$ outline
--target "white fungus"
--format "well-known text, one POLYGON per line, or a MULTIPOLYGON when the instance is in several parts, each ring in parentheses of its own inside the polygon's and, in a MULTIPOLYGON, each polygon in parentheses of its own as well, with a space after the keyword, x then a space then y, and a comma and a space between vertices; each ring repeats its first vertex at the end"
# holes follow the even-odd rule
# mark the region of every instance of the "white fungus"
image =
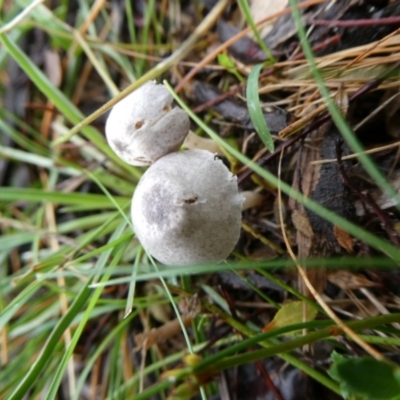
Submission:
POLYGON ((149 81, 116 104, 111 111, 106 123, 105 131, 109 145, 120 158, 129 164, 137 166, 149 165, 165 155, 179 149, 188 133, 190 126, 189 118, 186 112, 179 107, 171 108, 173 98, 165 86, 157 84, 153 81, 149 81))
POLYGON ((135 233, 146 250, 160 262, 170 265, 186 265, 211 262, 219 262, 227 258, 238 241, 241 227, 241 212, 244 199, 238 192, 237 179, 222 162, 211 153, 204 150, 187 150, 189 151, 171 153, 159 159, 145 172, 138 185, 133 196, 131 212, 135 233))

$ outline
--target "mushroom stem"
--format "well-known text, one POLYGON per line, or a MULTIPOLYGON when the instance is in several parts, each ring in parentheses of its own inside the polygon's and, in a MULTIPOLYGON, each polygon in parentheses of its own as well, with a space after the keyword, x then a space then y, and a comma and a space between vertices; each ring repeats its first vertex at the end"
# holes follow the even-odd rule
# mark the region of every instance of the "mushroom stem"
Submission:
POLYGON ((219 146, 213 139, 205 138, 197 135, 190 130, 182 146, 190 150, 197 149, 206 150, 214 154, 222 156, 224 155, 219 146))
POLYGON ((262 195, 257 191, 259 189, 257 189, 253 191, 245 191, 240 193, 245 199, 245 200, 242 206, 242 211, 252 208, 261 206, 262 205, 264 200, 264 196, 262 195))

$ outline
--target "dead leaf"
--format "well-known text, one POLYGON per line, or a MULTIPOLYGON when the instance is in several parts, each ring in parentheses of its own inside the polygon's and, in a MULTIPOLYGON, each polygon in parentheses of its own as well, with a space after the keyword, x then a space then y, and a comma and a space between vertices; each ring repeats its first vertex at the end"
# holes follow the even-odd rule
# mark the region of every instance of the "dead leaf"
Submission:
POLYGON ((268 332, 272 330, 303 322, 313 321, 317 314, 317 310, 308 303, 301 301, 295 301, 286 304, 278 311, 272 321, 268 325, 263 328, 262 332, 268 332))
MULTIPOLYGON (((251 0, 251 13, 255 22, 256 23, 283 10, 288 4, 288 0, 251 0)), ((272 23, 262 28, 261 35, 263 37, 267 35, 272 29, 272 23)))
MULTIPOLYGON (((320 155, 323 138, 326 131, 326 127, 321 127, 320 129, 310 134, 309 139, 297 155, 297 166, 292 186, 307 196, 310 197, 316 186, 320 178, 320 169, 311 164, 311 161, 320 159, 320 155)), ((297 254, 300 259, 306 259, 312 256, 317 255, 315 249, 319 248, 318 243, 319 237, 315 237, 313 229, 306 211, 303 205, 296 202, 291 198, 289 201, 289 208, 293 210, 291 217, 296 230, 297 254)), ((320 293, 324 290, 326 283, 325 268, 310 268, 306 271, 308 278, 315 289, 320 293)), ((306 296, 311 297, 311 294, 301 278, 298 279, 300 291, 306 296)))
POLYGON ((342 247, 348 251, 348 253, 353 253, 353 242, 352 238, 349 233, 345 231, 337 226, 334 226, 334 234, 340 246, 342 247))
POLYGON ((307 217, 298 210, 294 210, 292 214, 292 221, 296 229, 309 239, 312 239, 313 235, 313 231, 309 221, 307 217))
POLYGON ((201 311, 201 302, 199 301, 198 294, 195 294, 189 298, 188 297, 184 297, 179 301, 178 305, 179 309, 182 314, 182 316, 187 317, 195 318, 201 311))
MULTIPOLYGON (((168 304, 161 304, 157 302, 151 304, 147 309, 153 318, 159 322, 163 323, 167 323, 170 319, 171 313, 171 306, 168 304)), ((143 290, 146 296, 152 296, 156 295, 160 293, 159 287, 150 281, 145 284, 143 290)))
MULTIPOLYGON (((135 351, 139 351, 143 349, 147 351, 153 344, 165 341, 175 336, 181 332, 181 327, 180 323, 178 319, 174 319, 157 328, 154 328, 147 332, 145 332, 135 335, 135 340, 136 344, 135 351)), ((186 327, 190 325, 192 321, 192 317, 183 317, 182 320, 186 327)))
POLYGON ((343 271, 338 271, 328 274, 328 279, 329 281, 343 290, 353 290, 368 287, 379 286, 374 282, 370 281, 361 274, 357 274, 342 270, 343 271))

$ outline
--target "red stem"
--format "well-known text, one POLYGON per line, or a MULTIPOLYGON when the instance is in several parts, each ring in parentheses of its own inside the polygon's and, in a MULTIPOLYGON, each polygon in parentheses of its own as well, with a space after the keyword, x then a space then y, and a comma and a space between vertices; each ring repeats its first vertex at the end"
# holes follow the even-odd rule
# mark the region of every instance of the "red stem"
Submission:
POLYGON ((400 16, 393 16, 395 17, 390 17, 375 19, 368 19, 346 20, 320 20, 318 19, 309 21, 309 25, 322 26, 348 27, 372 26, 377 25, 400 24, 400 16))

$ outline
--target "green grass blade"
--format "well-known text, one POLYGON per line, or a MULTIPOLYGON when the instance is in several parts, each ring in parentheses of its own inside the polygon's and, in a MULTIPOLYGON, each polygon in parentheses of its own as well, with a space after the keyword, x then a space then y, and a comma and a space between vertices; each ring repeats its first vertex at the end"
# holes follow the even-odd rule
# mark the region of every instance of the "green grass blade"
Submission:
POLYGON ((107 196, 98 194, 80 193, 49 192, 39 189, 34 189, 26 188, 22 189, 10 187, 5 187, 0 190, 0 200, 9 201, 26 201, 37 202, 46 201, 59 204, 72 205, 87 205, 94 209, 111 208, 115 208, 115 204, 118 204, 122 208, 131 200, 124 197, 114 197, 112 202, 107 196))
POLYGON ((262 68, 264 64, 257 64, 252 70, 249 75, 246 90, 247 105, 249 112, 250 118, 254 126, 257 133, 264 144, 270 152, 274 152, 274 144, 272 136, 267 126, 261 106, 260 101, 258 90, 259 75, 262 68))
POLYGON ((99 356, 106 350, 107 346, 109 346, 111 341, 115 338, 115 336, 122 332, 137 314, 137 312, 131 314, 126 318, 121 321, 106 337, 98 347, 96 348, 94 353, 86 363, 85 366, 78 379, 76 387, 76 391, 74 395, 73 400, 79 400, 81 392, 86 380, 99 356))
POLYGON ((263 50, 268 57, 269 59, 269 63, 273 63, 276 61, 270 50, 262 39, 259 32, 257 27, 251 14, 251 11, 247 0, 238 0, 239 5, 242 12, 245 17, 247 23, 251 28, 254 35, 259 45, 263 50))
MULTIPOLYGON (((82 334, 84 328, 91 315, 94 308, 103 290, 102 288, 98 288, 93 291, 89 303, 86 308, 83 316, 78 326, 75 331, 70 344, 64 354, 60 362, 54 377, 46 394, 46 400, 51 400, 56 398, 60 383, 64 375, 71 356, 82 334)), ((97 270, 103 268, 109 262, 109 258, 114 251, 115 254, 111 262, 110 266, 115 267, 124 253, 127 243, 122 243, 116 248, 111 249, 105 252, 103 252, 95 268, 97 270)), ((118 229, 114 232, 109 241, 113 241, 119 238, 125 229, 126 224, 122 223, 118 229)), ((103 275, 101 281, 108 281, 111 271, 109 269, 107 274, 103 275)), ((80 309, 76 309, 76 313, 81 310, 80 309)))
MULTIPOLYGON (((85 117, 68 98, 57 88, 52 84, 42 71, 38 69, 21 49, 5 34, 0 34, 0 40, 13 58, 43 94, 54 103, 55 107, 73 124, 78 124, 85 117)), ((88 126, 84 126, 82 131, 88 139, 117 164, 129 171, 132 168, 122 161, 111 149, 105 142, 104 138, 95 128, 88 126)))
POLYGON ((37 359, 12 394, 10 395, 9 400, 19 400, 23 398, 27 395, 28 391, 37 381, 50 360, 55 348, 58 344, 65 331, 70 325, 79 310, 81 310, 93 292, 89 287, 90 280, 81 290, 65 315, 64 315, 50 335, 46 343, 37 359))

